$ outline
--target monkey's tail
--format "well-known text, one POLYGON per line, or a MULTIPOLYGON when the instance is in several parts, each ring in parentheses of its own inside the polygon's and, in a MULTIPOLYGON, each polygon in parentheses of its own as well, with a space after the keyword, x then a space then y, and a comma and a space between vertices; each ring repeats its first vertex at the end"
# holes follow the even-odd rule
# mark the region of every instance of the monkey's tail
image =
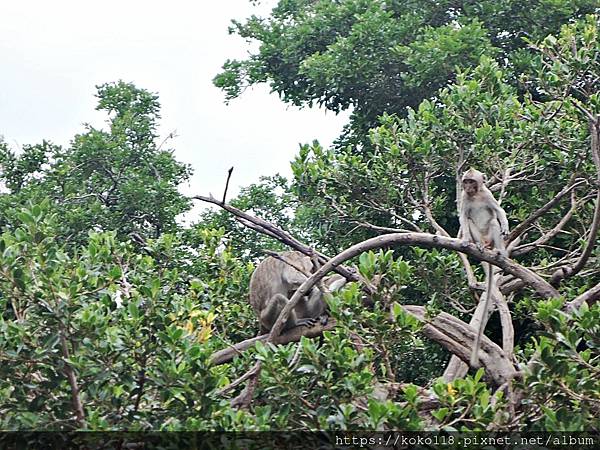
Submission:
POLYGON ((484 305, 483 312, 472 350, 470 361, 470 366, 474 368, 480 356, 478 355, 484 330, 487 322, 487 317, 490 306, 490 302, 492 294, 493 273, 491 264, 486 263, 487 267, 487 279, 486 297, 484 305))

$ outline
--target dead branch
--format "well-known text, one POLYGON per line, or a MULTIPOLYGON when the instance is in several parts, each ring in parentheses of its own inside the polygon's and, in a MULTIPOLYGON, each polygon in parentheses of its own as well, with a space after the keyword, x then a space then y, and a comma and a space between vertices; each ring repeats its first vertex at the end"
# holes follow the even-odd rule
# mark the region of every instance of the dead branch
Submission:
POLYGON ((581 307, 584 303, 593 304, 600 299, 600 282, 597 285, 585 292, 566 304, 566 309, 570 311, 575 310, 581 307))
POLYGON ((502 332, 502 347, 504 352, 511 361, 513 359, 514 347, 514 326, 512 321, 512 317, 508 303, 504 295, 501 293, 496 284, 495 289, 494 296, 501 322, 502 332))
POLYGON ((245 220, 240 218, 236 218, 240 223, 246 227, 251 229, 259 233, 263 234, 272 238, 276 240, 280 240, 278 236, 275 234, 263 228, 245 220))
MULTIPOLYGON (((320 263, 324 263, 330 259, 327 256, 315 250, 311 247, 299 241, 285 231, 277 227, 269 222, 246 213, 230 205, 222 203, 213 197, 195 196, 191 198, 209 203, 214 204, 229 212, 242 224, 259 232, 270 236, 310 257, 315 253, 318 257, 320 263)), ((350 281, 360 281, 357 273, 344 266, 338 266, 333 270, 337 273, 343 276, 350 281)))
MULTIPOLYGON (((574 265, 561 268, 554 272, 550 280, 551 286, 557 286, 564 279, 573 276, 583 269, 597 244, 596 241, 600 227, 600 116, 591 116, 589 125, 591 141, 591 151, 592 157, 596 170, 596 187, 597 191, 595 208, 592 222, 585 247, 579 259, 574 265)), ((577 102, 573 103, 577 106, 577 102)))
POLYGON ((573 177, 566 186, 549 201, 544 205, 534 212, 526 219, 515 227, 513 229, 510 233, 507 239, 509 243, 515 240, 519 236, 534 222, 555 206, 567 194, 581 185, 586 183, 585 179, 576 181, 573 177))
MULTIPOLYGON (((437 342, 465 362, 469 361, 471 352, 477 329, 449 314, 443 312, 432 318, 426 318, 426 309, 422 306, 407 305, 402 307, 406 312, 416 317, 425 324, 423 328, 423 335, 437 342)), ((499 346, 494 343, 484 335, 481 341, 481 349, 479 359, 486 371, 487 376, 497 385, 501 385, 515 376, 516 371, 511 361, 499 346)))
MULTIPOLYGON (((285 344, 298 341, 304 336, 310 338, 318 337, 325 331, 334 330, 336 323, 334 319, 330 319, 325 325, 318 323, 312 327, 308 328, 303 326, 295 327, 276 337, 272 342, 275 344, 285 344)), ((215 366, 229 362, 244 351, 252 347, 258 342, 265 342, 269 335, 264 334, 241 342, 222 350, 213 353, 210 358, 210 363, 215 366)))
MULTIPOLYGON (((494 306, 498 308, 501 319, 503 336, 503 350, 508 359, 512 361, 512 356, 514 348, 514 329, 509 309, 503 294, 497 289, 498 281, 495 282, 496 288, 493 293, 494 299, 494 306)), ((443 375, 444 380, 450 382, 456 379, 464 377, 467 373, 469 368, 468 364, 464 362, 456 355, 452 355, 443 375)), ((478 331, 481 322, 486 323, 494 312, 494 308, 490 308, 487 312, 487 316, 484 318, 485 302, 485 298, 486 292, 484 292, 469 322, 469 326, 478 331)), ((500 274, 496 274, 497 281, 500 274)))

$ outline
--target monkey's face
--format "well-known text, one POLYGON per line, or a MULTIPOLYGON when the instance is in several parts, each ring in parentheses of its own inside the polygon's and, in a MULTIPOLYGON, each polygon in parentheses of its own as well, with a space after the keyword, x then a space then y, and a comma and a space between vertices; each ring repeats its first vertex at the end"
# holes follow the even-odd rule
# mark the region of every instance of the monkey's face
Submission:
POLYGON ((464 179, 462 184, 464 192, 469 196, 474 196, 478 191, 478 184, 476 180, 470 179, 464 179))

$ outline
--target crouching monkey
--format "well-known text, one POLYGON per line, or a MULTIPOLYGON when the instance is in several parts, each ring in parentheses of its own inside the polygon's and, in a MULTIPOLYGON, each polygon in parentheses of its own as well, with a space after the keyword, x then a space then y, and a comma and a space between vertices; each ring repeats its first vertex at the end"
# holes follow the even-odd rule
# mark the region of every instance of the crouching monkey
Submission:
MULTIPOLYGON (((251 276, 249 288, 249 300, 260 322, 260 335, 269 332, 290 298, 299 287, 313 272, 313 264, 311 258, 297 251, 287 251, 280 255, 286 262, 274 257, 268 257, 259 264, 251 276)), ((299 301, 291 312, 283 327, 284 331, 297 326, 313 326, 320 317, 326 322, 325 312, 327 307, 323 294, 316 286, 311 291, 299 301)), ((345 278, 335 274, 323 279, 323 283, 327 290, 332 292, 341 289, 346 282, 345 278)))

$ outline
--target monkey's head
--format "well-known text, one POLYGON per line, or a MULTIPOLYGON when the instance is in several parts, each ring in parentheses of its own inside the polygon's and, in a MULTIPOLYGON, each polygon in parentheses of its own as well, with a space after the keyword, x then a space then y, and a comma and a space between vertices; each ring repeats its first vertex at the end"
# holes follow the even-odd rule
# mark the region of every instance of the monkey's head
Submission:
POLYGON ((465 193, 469 196, 473 196, 479 192, 484 184, 484 178, 483 173, 475 169, 471 168, 463 174, 462 179, 462 186, 465 193))

